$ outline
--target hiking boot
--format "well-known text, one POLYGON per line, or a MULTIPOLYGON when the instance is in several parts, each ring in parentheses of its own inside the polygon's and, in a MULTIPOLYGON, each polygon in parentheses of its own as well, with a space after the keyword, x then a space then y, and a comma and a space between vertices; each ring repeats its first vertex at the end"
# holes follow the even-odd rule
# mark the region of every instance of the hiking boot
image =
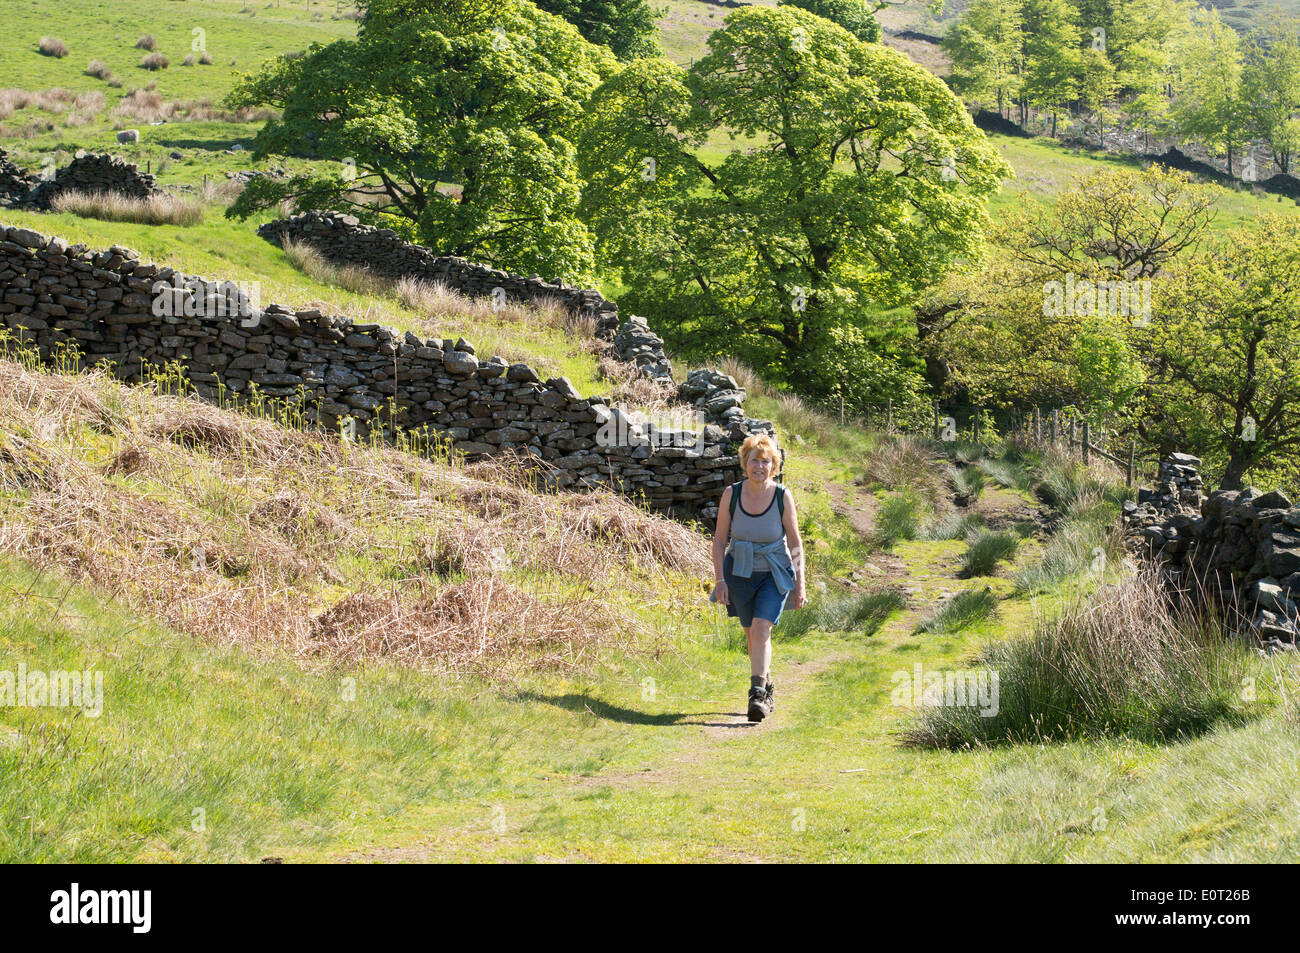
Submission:
POLYGON ((772 702, 767 688, 755 686, 750 688, 748 699, 748 721, 753 722, 760 722, 772 711, 772 702))

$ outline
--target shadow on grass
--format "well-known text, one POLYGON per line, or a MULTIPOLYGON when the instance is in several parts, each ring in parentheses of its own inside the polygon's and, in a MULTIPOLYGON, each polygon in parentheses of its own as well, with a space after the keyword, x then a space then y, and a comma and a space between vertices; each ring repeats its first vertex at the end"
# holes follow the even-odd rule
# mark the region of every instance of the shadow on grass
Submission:
POLYGON ((604 719, 621 723, 654 726, 698 726, 705 723, 683 720, 702 717, 735 714, 728 712, 672 712, 652 714, 623 707, 606 702, 587 694, 548 695, 532 692, 523 692, 516 695, 515 700, 523 702, 538 702, 575 712, 587 712, 604 719))

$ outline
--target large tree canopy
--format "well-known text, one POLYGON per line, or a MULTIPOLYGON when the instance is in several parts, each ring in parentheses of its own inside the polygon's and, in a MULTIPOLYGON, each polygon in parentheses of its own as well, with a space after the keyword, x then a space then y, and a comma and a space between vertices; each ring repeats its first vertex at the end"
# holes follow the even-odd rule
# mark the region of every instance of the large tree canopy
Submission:
POLYGON ((945 84, 894 50, 861 42, 833 23, 789 6, 740 8, 709 39, 710 52, 686 71, 661 58, 630 63, 595 93, 579 151, 585 180, 584 207, 606 259, 621 266, 628 289, 623 298, 702 350, 742 354, 817 393, 849 372, 833 360, 880 337, 882 315, 935 279, 949 264, 980 251, 984 199, 1010 171, 945 84), (737 144, 718 149, 729 134, 737 144))
POLYGON ((266 125, 255 140, 255 156, 294 155, 336 160, 336 170, 301 174, 286 181, 256 178, 229 211, 244 217, 291 197, 301 207, 350 208, 368 220, 389 224, 443 252, 570 281, 591 281, 595 273, 592 237, 577 215, 580 192, 572 134, 592 90, 617 67, 612 52, 584 40, 573 26, 520 0, 371 0, 357 39, 314 46, 301 56, 279 58, 231 94, 235 104, 280 106, 283 117, 266 125))
POLYGON ((585 38, 592 42, 610 47, 620 59, 628 60, 658 53, 657 30, 654 12, 645 0, 533 0, 543 10, 562 17, 576 26, 585 38))

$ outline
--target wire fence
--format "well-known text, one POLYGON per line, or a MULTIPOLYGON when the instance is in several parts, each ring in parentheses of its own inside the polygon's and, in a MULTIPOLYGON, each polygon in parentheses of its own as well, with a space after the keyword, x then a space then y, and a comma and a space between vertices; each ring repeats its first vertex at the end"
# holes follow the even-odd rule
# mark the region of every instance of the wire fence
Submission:
POLYGON ((936 401, 887 401, 882 404, 867 405, 856 413, 847 413, 844 401, 816 402, 817 407, 845 425, 891 433, 926 437, 945 442, 963 441, 985 444, 1013 437, 1030 444, 1044 447, 1055 446, 1070 452, 1077 452, 1085 464, 1097 459, 1109 461, 1125 473, 1128 486, 1133 486, 1145 474, 1154 474, 1162 455, 1158 447, 1140 445, 1132 436, 1121 431, 1117 421, 1096 415, 1089 415, 1074 407, 1054 408, 991 408, 978 405, 936 401))

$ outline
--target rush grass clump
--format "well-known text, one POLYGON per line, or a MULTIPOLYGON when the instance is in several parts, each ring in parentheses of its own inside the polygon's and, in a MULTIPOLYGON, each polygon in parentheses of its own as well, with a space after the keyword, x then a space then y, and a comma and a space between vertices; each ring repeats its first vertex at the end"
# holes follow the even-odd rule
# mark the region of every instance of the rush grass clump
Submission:
POLYGON ((1175 608, 1155 575, 1145 571, 1119 584, 1102 588, 1087 596, 1079 592, 1060 614, 1040 620, 1029 635, 992 643, 977 660, 998 677, 998 711, 989 718, 970 708, 937 708, 927 711, 904 737, 907 744, 944 748, 978 747, 1004 743, 1057 742, 1079 737, 1123 735, 1155 743, 1202 733, 1221 721, 1237 721, 1248 715, 1241 689, 1250 658, 1250 648, 1229 638, 1229 624, 1194 608, 1190 599, 1175 608))
POLYGON ((203 217, 203 208, 199 202, 166 194, 155 194, 145 198, 138 198, 115 192, 91 192, 69 191, 57 195, 52 202, 55 210, 93 219, 151 225, 191 226, 199 224, 203 217))

